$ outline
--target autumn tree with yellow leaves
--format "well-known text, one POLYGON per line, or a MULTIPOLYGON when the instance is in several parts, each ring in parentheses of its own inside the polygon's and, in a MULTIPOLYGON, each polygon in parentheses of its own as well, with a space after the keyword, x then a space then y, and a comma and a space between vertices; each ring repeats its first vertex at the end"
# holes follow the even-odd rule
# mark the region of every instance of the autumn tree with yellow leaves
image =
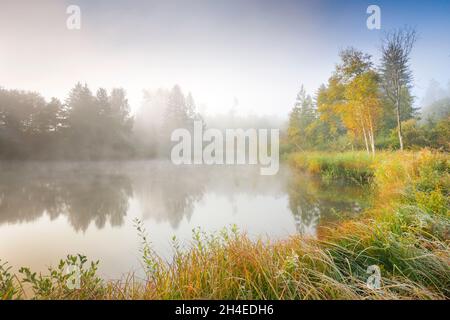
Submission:
POLYGON ((340 52, 341 63, 337 65, 334 73, 330 78, 328 82, 328 86, 320 91, 318 97, 318 109, 321 119, 330 123, 331 127, 337 127, 341 122, 345 127, 348 135, 353 139, 360 139, 364 141, 367 152, 375 153, 375 135, 381 118, 382 110, 382 104, 380 92, 379 76, 373 68, 371 60, 371 56, 364 53, 353 48, 349 48, 340 52))
POLYGON ((349 131, 355 136, 360 136, 363 138, 367 152, 371 152, 375 155, 375 135, 378 128, 382 112, 382 106, 379 89, 379 82, 377 73, 373 70, 369 70, 356 76, 346 85, 344 94, 345 98, 345 102, 339 106, 338 111, 341 116, 343 122, 349 131))

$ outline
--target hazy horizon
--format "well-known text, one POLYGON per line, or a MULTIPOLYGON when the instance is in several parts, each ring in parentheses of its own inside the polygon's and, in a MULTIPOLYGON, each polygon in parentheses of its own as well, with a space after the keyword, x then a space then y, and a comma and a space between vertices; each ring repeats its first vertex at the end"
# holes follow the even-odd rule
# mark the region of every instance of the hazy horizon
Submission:
POLYGON ((411 3, 404 1, 276 1, 192 1, 188 2, 178 1, 60 1, 46 0, 37 2, 22 0, 13 2, 1 0, 0 35, 2 39, 0 54, 0 86, 10 89, 20 89, 41 92, 47 99, 54 96, 62 100, 77 81, 87 83, 94 92, 99 87, 123 87, 127 92, 132 111, 136 112, 142 102, 142 91, 146 89, 169 88, 178 83, 185 93, 192 92, 200 110, 210 114, 225 113, 236 105, 238 114, 277 115, 285 119, 293 104, 299 87, 303 83, 308 93, 314 94, 320 85, 326 82, 334 67, 340 49, 351 45, 372 55, 376 63, 379 59, 380 38, 384 31, 409 25, 418 29, 419 39, 412 55, 411 65, 415 80, 414 94, 418 108, 432 79, 445 88, 450 79, 446 71, 450 69, 450 45, 446 31, 450 30, 450 2, 436 0, 432 3, 411 3), (366 28, 367 8, 371 4, 379 4, 382 14, 382 30, 370 30, 366 28), (73 4, 81 6, 81 30, 66 29, 67 6, 73 4))

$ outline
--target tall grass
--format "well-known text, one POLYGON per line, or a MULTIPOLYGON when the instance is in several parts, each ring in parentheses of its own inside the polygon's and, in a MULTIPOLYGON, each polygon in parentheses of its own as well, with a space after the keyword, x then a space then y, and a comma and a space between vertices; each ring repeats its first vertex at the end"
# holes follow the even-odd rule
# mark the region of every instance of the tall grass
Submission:
MULTIPOLYGON (((95 276, 96 264, 92 264, 82 272, 81 288, 77 290, 66 290, 64 284, 67 280, 60 269, 50 269, 50 276, 36 276, 27 269, 22 270, 25 277, 14 276, 0 262, 0 297, 4 298, 73 299, 356 299, 448 299, 450 295, 449 202, 450 168, 448 155, 425 150, 418 153, 385 153, 373 158, 358 154, 303 154, 292 157, 298 168, 335 177, 347 177, 373 185, 379 200, 359 218, 342 222, 337 226, 329 227, 319 240, 294 236, 283 241, 252 241, 243 233, 234 228, 214 234, 205 234, 198 230, 193 231, 192 246, 187 250, 183 251, 174 246, 175 253, 172 261, 168 264, 152 251, 142 224, 138 220, 136 227, 142 240, 142 254, 147 276, 145 281, 137 281, 132 274, 126 275, 122 281, 104 281, 95 276), (370 289, 366 284, 367 268, 376 264, 381 270, 382 280, 380 289, 370 289), (32 295, 24 296, 23 282, 31 284, 32 295)), ((68 257, 62 264, 70 262, 73 257, 68 257)))
POLYGON ((323 152, 313 152, 309 153, 296 153, 290 156, 289 161, 295 167, 309 172, 315 174, 320 174, 325 179, 332 179, 343 178, 360 183, 367 183, 373 178, 374 170, 374 158, 366 153, 364 152, 327 153, 323 152))

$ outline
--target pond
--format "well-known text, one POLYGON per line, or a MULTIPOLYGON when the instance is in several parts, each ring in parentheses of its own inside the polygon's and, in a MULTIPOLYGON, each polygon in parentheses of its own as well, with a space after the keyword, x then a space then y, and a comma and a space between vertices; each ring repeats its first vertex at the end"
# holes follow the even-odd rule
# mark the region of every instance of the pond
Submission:
POLYGON ((214 232, 234 225, 253 238, 281 239, 297 233, 312 237, 320 237, 321 228, 342 218, 358 214, 370 201, 370 193, 366 188, 342 182, 326 183, 317 178, 296 172, 284 164, 276 176, 261 176, 257 166, 175 166, 169 161, 149 161, 117 162, 48 162, 0 163, 0 259, 14 266, 28 266, 37 271, 43 271, 68 254, 81 253, 94 260, 100 260, 99 274, 106 279, 116 279, 125 273, 133 271, 140 275, 142 269, 140 263, 140 242, 133 222, 136 217, 143 221, 153 247, 158 254, 167 259, 171 259, 173 235, 186 248, 190 243, 193 228, 199 228, 206 232, 214 232))

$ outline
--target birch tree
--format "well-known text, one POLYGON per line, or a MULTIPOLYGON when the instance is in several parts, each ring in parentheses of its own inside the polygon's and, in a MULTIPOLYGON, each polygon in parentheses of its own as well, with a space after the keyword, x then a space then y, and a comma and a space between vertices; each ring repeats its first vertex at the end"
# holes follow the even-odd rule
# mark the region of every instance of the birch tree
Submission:
POLYGON ((406 28, 393 31, 385 35, 382 44, 382 49, 381 71, 383 87, 386 95, 395 106, 397 122, 398 137, 401 151, 404 148, 401 123, 402 116, 401 111, 402 92, 410 88, 413 79, 409 64, 410 60, 410 56, 414 45, 417 39, 417 34, 415 30, 406 28))

